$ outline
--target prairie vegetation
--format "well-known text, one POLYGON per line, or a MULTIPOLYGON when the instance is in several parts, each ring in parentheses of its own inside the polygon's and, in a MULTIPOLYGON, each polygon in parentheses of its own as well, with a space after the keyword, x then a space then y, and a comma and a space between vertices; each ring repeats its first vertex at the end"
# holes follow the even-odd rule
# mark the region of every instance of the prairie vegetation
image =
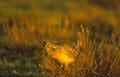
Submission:
POLYGON ((74 62, 69 65, 67 70, 66 71, 60 67, 60 61, 54 60, 54 58, 50 57, 49 54, 43 55, 42 53, 38 55, 38 59, 40 62, 39 64, 41 68, 44 67, 43 69, 47 69, 44 72, 48 73, 44 76, 57 77, 57 76, 60 77, 119 77, 119 74, 120 72, 118 72, 120 68, 119 69, 120 63, 120 53, 119 42, 116 42, 114 36, 111 37, 111 41, 105 41, 105 40, 99 43, 95 42, 97 41, 90 40, 90 36, 89 38, 90 33, 88 29, 86 29, 81 26, 81 30, 78 30, 77 33, 77 42, 75 46, 75 48, 78 52, 78 56, 76 57, 74 62), (44 56, 44 60, 43 58, 44 56), (41 61, 42 59, 42 63, 41 61))
POLYGON ((33 0, 15 0, 17 1, 11 0, 12 1, 6 0, 0 0, 0 56, 0 77, 119 77, 120 75, 120 25, 120 12, 119 10, 120 4, 119 0, 116 0, 107 2, 103 0, 99 1, 99 0, 74 0, 67 1, 61 0, 60 2, 53 0, 52 1, 46 0, 35 0, 33 3, 33 0), (78 53, 73 62, 69 63, 67 70, 64 70, 61 66, 60 61, 55 59, 50 56, 44 48, 43 43, 44 41, 52 43, 58 45, 67 45, 74 49, 78 53))

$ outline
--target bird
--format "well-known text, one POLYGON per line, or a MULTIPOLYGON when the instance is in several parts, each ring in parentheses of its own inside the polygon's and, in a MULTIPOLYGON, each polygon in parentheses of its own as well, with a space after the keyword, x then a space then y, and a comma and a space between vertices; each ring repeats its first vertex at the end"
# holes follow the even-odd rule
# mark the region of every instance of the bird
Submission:
POLYGON ((73 62, 74 62, 75 58, 78 54, 78 52, 73 48, 68 45, 62 44, 64 45, 58 45, 51 43, 48 42, 44 44, 44 48, 45 48, 49 56, 54 59, 58 61, 59 63, 60 61, 61 67, 62 69, 63 67, 66 71, 68 69, 68 65, 73 62))

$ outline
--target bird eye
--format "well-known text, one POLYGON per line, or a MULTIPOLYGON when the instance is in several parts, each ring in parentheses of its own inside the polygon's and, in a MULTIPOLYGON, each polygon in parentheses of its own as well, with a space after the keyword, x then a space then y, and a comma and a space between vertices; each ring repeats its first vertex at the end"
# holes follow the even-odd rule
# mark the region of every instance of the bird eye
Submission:
POLYGON ((50 49, 49 45, 48 48, 49 49, 50 49))

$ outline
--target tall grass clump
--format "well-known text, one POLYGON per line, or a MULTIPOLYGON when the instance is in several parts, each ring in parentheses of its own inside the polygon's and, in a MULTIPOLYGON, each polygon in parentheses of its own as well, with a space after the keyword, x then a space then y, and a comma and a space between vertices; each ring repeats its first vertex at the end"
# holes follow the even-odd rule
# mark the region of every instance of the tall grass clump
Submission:
POLYGON ((56 77, 119 77, 120 75, 120 46, 120 41, 116 41, 114 37, 111 37, 111 40, 106 41, 104 40, 100 42, 99 43, 94 40, 91 40, 90 37, 90 30, 89 32, 88 28, 84 28, 83 26, 80 26, 80 29, 76 31, 77 35, 77 39, 76 46, 74 48, 78 53, 77 57, 75 57, 75 61, 69 65, 67 70, 62 69, 60 66, 60 62, 54 59, 44 50, 38 53, 37 52, 37 56, 39 64, 38 64, 41 69, 42 67, 41 73, 42 71, 43 76, 56 77))
POLYGON ((77 46, 79 50, 77 50, 81 53, 80 54, 78 57, 78 59, 81 59, 76 61, 78 61, 77 63, 80 68, 81 68, 81 72, 80 77, 87 77, 85 76, 90 77, 118 77, 120 72, 117 72, 120 70, 119 66, 120 68, 120 49, 118 43, 119 45, 119 40, 118 42, 116 41, 114 36, 111 37, 111 40, 104 40, 99 43, 95 42, 97 41, 90 40, 90 34, 89 36, 90 32, 89 33, 88 29, 86 29, 81 26, 81 31, 78 32, 78 37, 77 46))

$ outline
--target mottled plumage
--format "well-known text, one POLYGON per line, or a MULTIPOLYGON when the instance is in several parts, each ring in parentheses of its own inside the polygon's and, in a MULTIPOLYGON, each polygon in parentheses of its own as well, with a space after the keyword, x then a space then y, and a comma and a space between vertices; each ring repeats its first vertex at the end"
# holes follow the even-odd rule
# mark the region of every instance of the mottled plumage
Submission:
POLYGON ((78 52, 74 50, 74 49, 67 45, 57 45, 49 43, 46 43, 44 48, 46 49, 48 54, 54 59, 58 60, 61 64, 62 66, 63 64, 65 66, 65 70, 67 70, 68 65, 73 62, 78 53, 76 53, 78 52))

